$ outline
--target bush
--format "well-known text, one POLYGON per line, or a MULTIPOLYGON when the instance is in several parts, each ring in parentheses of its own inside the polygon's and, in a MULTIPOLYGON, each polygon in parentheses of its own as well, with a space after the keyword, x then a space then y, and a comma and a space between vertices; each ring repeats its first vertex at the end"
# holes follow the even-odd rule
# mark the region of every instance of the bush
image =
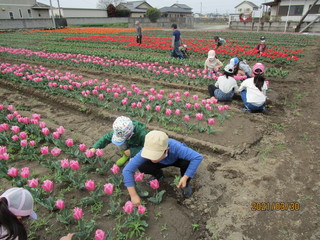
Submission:
POLYGON ((131 13, 132 12, 128 9, 116 9, 116 16, 119 17, 129 17, 131 13))
POLYGON ((148 10, 147 8, 146 15, 150 20, 152 22, 156 22, 159 18, 161 14, 160 10, 156 8, 149 8, 148 10))

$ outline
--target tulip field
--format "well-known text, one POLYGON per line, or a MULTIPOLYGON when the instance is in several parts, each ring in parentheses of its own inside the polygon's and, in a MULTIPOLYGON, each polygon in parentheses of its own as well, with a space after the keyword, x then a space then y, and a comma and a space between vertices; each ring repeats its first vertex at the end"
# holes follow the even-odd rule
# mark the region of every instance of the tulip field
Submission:
MULTIPOLYGON (((0 166, 1 192, 12 186, 25 187, 31 192, 35 200, 35 211, 38 215, 38 221, 27 221, 28 239, 55 240, 69 233, 75 233, 74 239, 116 240, 135 239, 153 240, 168 239, 204 240, 209 239, 261 239, 258 231, 252 231, 251 227, 259 222, 273 222, 273 215, 261 216, 251 210, 251 202, 266 201, 281 201, 267 194, 274 188, 268 188, 266 181, 277 181, 277 168, 281 163, 278 158, 292 160, 285 131, 290 131, 291 119, 303 116, 296 100, 303 101, 308 92, 305 88, 300 92, 299 85, 307 81, 301 77, 303 71, 311 73, 317 65, 305 63, 314 58, 319 38, 307 35, 271 33, 264 33, 268 50, 260 55, 254 48, 262 33, 193 31, 182 31, 183 43, 189 46, 190 59, 170 58, 171 31, 159 29, 143 29, 143 44, 135 43, 135 29, 81 28, 68 29, 5 32, 0 34, 0 166), (195 178, 191 181, 194 194, 190 199, 184 199, 181 190, 175 187, 180 176, 177 169, 165 169, 165 178, 160 183, 156 180, 147 184, 148 175, 136 172, 135 177, 137 191, 142 198, 142 205, 134 207, 124 186, 120 167, 114 164, 121 154, 116 147, 110 145, 93 153, 89 149, 104 134, 112 130, 112 124, 116 117, 122 115, 146 123, 148 130, 164 130, 170 137, 185 143, 203 155, 204 159, 195 178), (216 48, 212 38, 215 34, 227 39, 227 44, 216 50, 216 56, 225 65, 235 56, 246 60, 250 66, 257 62, 265 63, 268 88, 267 112, 263 114, 250 114, 240 111, 243 104, 238 94, 232 102, 219 102, 208 97, 207 86, 214 83, 222 73, 209 75, 203 66, 209 50, 216 48)), ((304 239, 299 235, 282 235, 281 230, 272 232, 269 239, 304 239)), ((305 198, 286 199, 298 202, 308 210, 305 198)), ((239 83, 247 77, 238 75, 234 77, 239 83)))

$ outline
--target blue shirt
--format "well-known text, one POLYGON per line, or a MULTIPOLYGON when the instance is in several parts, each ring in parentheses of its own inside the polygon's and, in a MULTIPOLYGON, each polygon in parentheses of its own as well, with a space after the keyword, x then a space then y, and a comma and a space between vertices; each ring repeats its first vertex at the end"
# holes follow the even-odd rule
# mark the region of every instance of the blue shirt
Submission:
POLYGON ((176 42, 180 40, 180 35, 181 35, 179 30, 174 30, 172 35, 175 36, 175 42, 176 42))
MULTIPOLYGON (((201 162, 203 158, 199 153, 188 147, 185 144, 173 139, 168 139, 168 145, 169 149, 168 152, 168 156, 159 162, 161 164, 167 165, 171 165, 179 159, 190 161, 190 163, 185 173, 188 177, 192 178, 196 172, 198 167, 201 162)), ((122 172, 124 177, 124 183, 126 187, 131 187, 135 186, 134 181, 134 172, 145 162, 150 160, 142 157, 140 153, 143 149, 133 157, 125 167, 122 172)))

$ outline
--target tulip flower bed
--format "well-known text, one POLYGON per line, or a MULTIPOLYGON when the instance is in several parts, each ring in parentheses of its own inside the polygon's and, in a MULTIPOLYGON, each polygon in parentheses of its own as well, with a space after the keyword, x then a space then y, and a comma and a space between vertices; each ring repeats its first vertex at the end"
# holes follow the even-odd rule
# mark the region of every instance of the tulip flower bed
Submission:
POLYGON ((57 70, 50 70, 40 66, 32 66, 25 64, 18 65, 0 64, 0 77, 6 79, 39 89, 41 89, 53 95, 61 95, 77 99, 80 103, 89 104, 119 112, 134 117, 144 118, 147 122, 154 121, 166 127, 180 131, 184 128, 189 133, 193 128, 201 132, 214 133, 215 131, 212 127, 217 119, 221 124, 230 115, 226 112, 230 106, 217 104, 217 100, 200 100, 198 96, 187 91, 182 93, 178 91, 174 92, 168 92, 162 89, 157 91, 153 88, 146 90, 141 89, 135 84, 128 86, 121 85, 114 83, 112 84, 107 78, 99 84, 98 79, 85 81, 82 76, 78 76, 70 73, 61 73, 57 70), (184 122, 183 126, 180 122, 184 122))
MULTIPOLYGON (((109 160, 102 149, 97 149, 95 155, 84 143, 79 144, 70 139, 64 139, 65 129, 62 125, 54 130, 49 129, 41 118, 41 114, 32 114, 32 118, 23 116, 11 105, 5 106, 0 104, 0 176, 1 182, 8 182, 9 185, 26 188, 32 193, 38 210, 43 209, 51 214, 40 214, 42 221, 52 221, 54 226, 60 225, 64 227, 61 232, 71 231, 76 232, 77 239, 94 239, 98 240, 113 239, 136 239, 143 236, 148 226, 146 221, 147 211, 146 207, 142 205, 136 207, 129 201, 122 197, 123 186, 120 168, 109 160), (97 229, 97 221, 103 221, 103 229, 97 229), (41 167, 46 174, 41 175, 37 172, 41 167), (108 177, 98 177, 103 174, 108 177), (25 167, 18 167, 23 163, 25 167), (77 197, 76 201, 71 199, 77 197)), ((159 204, 162 200, 165 190, 158 192, 159 184, 157 180, 150 182, 150 187, 146 192, 147 186, 141 189, 144 174, 137 172, 134 176, 140 195, 145 197, 154 191, 154 196, 147 199, 154 204, 159 204)), ((39 239, 38 233, 30 233, 28 239, 39 239)), ((54 232, 52 237, 57 238, 57 234, 54 232)))

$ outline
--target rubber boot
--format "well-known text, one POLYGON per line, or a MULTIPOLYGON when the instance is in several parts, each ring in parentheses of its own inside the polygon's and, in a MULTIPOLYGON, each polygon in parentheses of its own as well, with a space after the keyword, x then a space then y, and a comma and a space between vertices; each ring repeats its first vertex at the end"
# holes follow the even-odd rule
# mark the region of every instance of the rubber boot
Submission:
POLYGON ((124 154, 120 159, 116 161, 116 165, 118 165, 120 167, 124 165, 128 160, 130 157, 124 154))

